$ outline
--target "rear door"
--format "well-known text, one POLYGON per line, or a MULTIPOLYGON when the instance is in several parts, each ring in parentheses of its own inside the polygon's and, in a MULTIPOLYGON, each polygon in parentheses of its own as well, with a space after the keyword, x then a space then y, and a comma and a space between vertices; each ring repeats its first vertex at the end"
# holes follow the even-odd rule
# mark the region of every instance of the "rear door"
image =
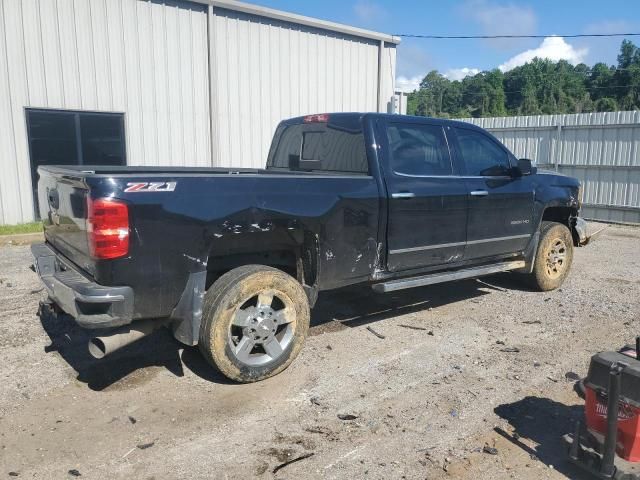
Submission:
POLYGON ((465 251, 465 259, 477 259, 514 253, 524 250, 530 239, 534 229, 532 220, 534 201, 534 189, 529 177, 513 176, 512 156, 507 149, 491 136, 480 130, 471 128, 454 127, 455 135, 450 136, 465 176, 469 201, 467 231, 467 243, 465 251))
POLYGON ((407 119, 387 120, 384 125, 383 165, 388 195, 388 227, 387 232, 388 268, 391 272, 444 264, 459 261, 463 256, 466 237, 467 213, 467 189, 464 179, 457 175, 453 165, 444 126, 436 121, 407 119))

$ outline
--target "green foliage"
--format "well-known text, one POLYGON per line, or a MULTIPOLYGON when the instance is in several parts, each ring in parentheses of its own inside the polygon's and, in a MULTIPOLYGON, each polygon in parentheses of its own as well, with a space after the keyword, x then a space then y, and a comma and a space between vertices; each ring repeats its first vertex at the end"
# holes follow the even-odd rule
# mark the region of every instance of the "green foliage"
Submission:
POLYGON ((26 223, 14 225, 0 225, 0 235, 9 235, 18 234, 33 233, 42 232, 43 227, 41 222, 34 222, 32 223, 26 223))
POLYGON ((428 73, 421 82, 419 89, 409 94, 407 106, 407 114, 448 118, 575 113, 640 109, 640 49, 630 41, 624 40, 621 45, 617 67, 598 62, 591 68, 584 64, 573 66, 564 60, 556 62, 546 59, 535 58, 530 62, 504 73, 497 69, 482 72, 459 81, 451 81, 435 70, 428 73))
POLYGON ((595 111, 607 112, 616 111, 618 110, 618 105, 617 101, 613 98, 608 97, 604 97, 597 100, 595 104, 595 111))

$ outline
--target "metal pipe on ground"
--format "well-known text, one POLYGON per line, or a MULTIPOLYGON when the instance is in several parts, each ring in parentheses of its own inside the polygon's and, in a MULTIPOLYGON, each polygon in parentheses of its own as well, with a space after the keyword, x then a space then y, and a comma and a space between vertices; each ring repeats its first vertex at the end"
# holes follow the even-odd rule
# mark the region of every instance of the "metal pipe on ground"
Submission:
POLYGON ((160 328, 166 325, 166 322, 152 319, 148 320, 142 320, 120 328, 108 335, 94 337, 90 339, 88 345, 89 352, 95 359, 101 359, 110 354, 144 337, 149 335, 160 328))

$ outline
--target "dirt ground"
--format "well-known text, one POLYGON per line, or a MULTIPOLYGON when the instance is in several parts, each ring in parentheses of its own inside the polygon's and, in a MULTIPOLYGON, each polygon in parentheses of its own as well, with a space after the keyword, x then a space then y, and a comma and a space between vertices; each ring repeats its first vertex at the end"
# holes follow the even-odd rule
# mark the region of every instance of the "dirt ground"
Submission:
POLYGON ((565 377, 567 371, 585 375, 591 354, 631 342, 640 331, 640 228, 611 226, 594 244, 576 251, 572 273, 562 288, 549 294, 527 291, 513 273, 378 296, 366 287, 323 293, 312 315, 312 332, 300 356, 286 372, 264 382, 247 385, 231 384, 202 360, 196 348, 183 348, 164 330, 101 361, 90 359, 86 347, 88 336, 68 317, 37 316, 38 303, 45 296, 31 265, 28 246, 0 246, 0 478, 10 478, 182 479, 189 478, 331 478, 414 479, 583 478, 565 461, 560 439, 582 415, 582 403, 565 377), (282 463, 301 456, 306 457, 272 473, 282 463), (485 444, 497 449, 496 455, 481 452, 485 444), (378 339, 367 327, 386 337, 378 339))

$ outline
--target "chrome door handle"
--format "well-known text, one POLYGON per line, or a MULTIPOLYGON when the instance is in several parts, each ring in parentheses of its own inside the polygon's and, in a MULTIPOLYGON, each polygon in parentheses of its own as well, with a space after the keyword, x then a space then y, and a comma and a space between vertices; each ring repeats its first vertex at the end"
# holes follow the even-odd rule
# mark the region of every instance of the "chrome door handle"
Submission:
POLYGON ((472 196, 481 197, 486 196, 488 195, 488 191, 484 190, 474 190, 476 191, 471 191, 470 194, 472 196))
POLYGON ((399 192, 397 193, 392 193, 392 198, 397 199, 405 199, 414 198, 415 196, 415 194, 411 192, 399 192))

